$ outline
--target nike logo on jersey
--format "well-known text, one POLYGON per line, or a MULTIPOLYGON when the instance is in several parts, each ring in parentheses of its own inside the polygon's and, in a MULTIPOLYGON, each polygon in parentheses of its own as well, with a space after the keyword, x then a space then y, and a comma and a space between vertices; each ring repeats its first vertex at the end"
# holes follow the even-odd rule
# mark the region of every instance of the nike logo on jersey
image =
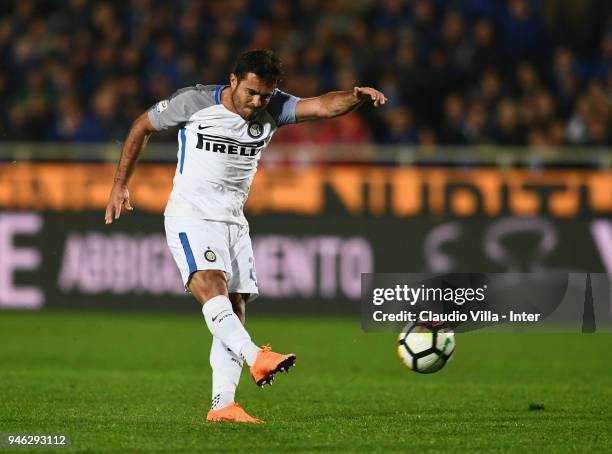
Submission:
POLYGON ((212 127, 214 126, 208 125, 209 126, 198 125, 198 130, 202 130, 207 129, 212 127))

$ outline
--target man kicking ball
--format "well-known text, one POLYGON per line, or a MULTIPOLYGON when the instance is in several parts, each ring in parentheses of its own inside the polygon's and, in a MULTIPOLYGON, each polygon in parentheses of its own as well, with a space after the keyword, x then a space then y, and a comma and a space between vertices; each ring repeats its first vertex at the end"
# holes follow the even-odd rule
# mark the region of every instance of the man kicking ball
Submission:
POLYGON ((256 298, 258 293, 249 227, 243 211, 260 157, 277 129, 284 125, 303 121, 332 118, 349 112, 368 100, 376 106, 386 103, 385 95, 373 88, 356 87, 351 91, 332 92, 313 98, 303 99, 281 92, 276 86, 283 75, 280 60, 270 50, 251 50, 240 55, 230 76, 230 85, 198 85, 179 90, 168 99, 159 102, 135 120, 124 144, 105 214, 105 223, 109 224, 120 217, 122 207, 131 212, 128 184, 139 156, 153 132, 178 126, 178 159, 173 188, 165 210, 165 228, 168 245, 179 268, 186 289, 200 302, 206 324, 213 336, 210 358, 212 370, 212 407, 205 419, 210 422, 219 421, 262 423, 250 416, 234 401, 244 360, 248 364, 254 381, 259 386, 272 383, 276 373, 286 371, 295 364, 296 355, 275 353, 267 346, 259 348, 244 327, 246 303, 256 298))

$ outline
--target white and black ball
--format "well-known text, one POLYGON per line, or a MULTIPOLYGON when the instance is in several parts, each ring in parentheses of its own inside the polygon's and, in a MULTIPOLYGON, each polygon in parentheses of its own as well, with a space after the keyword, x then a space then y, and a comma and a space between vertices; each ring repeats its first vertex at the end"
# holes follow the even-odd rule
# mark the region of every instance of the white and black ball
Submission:
POLYGON ((455 341, 454 332, 440 323, 422 322, 407 324, 400 334, 398 339, 397 352, 399 357, 404 364, 415 372, 424 373, 432 373, 438 371, 444 367, 447 362, 451 359, 455 349, 455 341))

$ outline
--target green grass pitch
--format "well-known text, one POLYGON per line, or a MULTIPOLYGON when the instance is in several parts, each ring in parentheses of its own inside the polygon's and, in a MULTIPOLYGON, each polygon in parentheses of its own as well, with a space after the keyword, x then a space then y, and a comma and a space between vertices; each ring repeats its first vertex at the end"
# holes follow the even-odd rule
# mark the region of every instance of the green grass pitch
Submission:
MULTIPOLYGON (((298 357, 296 369, 279 376, 272 387, 257 389, 244 369, 237 400, 253 415, 267 421, 263 426, 203 423, 210 402, 209 335, 196 309, 192 315, 158 314, 94 314, 54 312, 32 313, 0 312, 0 432, 66 433, 73 444, 68 448, 54 448, 52 452, 242 452, 314 451, 322 452, 461 451, 484 452, 608 452, 612 450, 612 336, 608 334, 458 334, 455 357, 440 373, 419 376, 401 365, 395 354, 395 336, 388 334, 363 334, 356 318, 252 317, 246 322, 255 342, 270 342, 279 351, 294 351, 298 357), (544 405, 542 410, 529 410, 531 404, 544 405)), ((28 452, 24 449, 0 449, 1 452, 28 452)))

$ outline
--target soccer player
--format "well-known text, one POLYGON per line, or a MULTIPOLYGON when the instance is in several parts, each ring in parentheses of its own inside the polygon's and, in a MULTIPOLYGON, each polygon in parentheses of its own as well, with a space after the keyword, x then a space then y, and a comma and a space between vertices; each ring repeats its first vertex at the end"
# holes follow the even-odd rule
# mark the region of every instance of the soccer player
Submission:
POLYGON ((212 370, 212 407, 207 416, 206 421, 262 422, 246 413, 235 401, 235 394, 244 361, 248 364, 256 385, 272 384, 275 373, 286 371, 295 364, 296 355, 275 353, 267 346, 260 348, 252 340, 244 326, 246 303, 257 297, 258 291, 248 223, 242 211, 261 156, 276 130, 284 125, 305 121, 331 118, 348 113, 364 102, 372 102, 374 106, 385 104, 386 98, 381 92, 369 87, 356 87, 350 91, 331 92, 317 97, 302 99, 280 91, 277 86, 283 74, 281 64, 277 56, 269 50, 252 50, 240 54, 230 75, 230 85, 198 85, 178 90, 169 98, 159 102, 135 120, 124 144, 105 214, 106 225, 118 219, 123 209, 131 211, 128 184, 139 156, 153 132, 178 126, 178 159, 173 188, 165 210, 165 229, 169 248, 178 266, 186 289, 200 303, 206 324, 213 336, 210 358, 212 370))

